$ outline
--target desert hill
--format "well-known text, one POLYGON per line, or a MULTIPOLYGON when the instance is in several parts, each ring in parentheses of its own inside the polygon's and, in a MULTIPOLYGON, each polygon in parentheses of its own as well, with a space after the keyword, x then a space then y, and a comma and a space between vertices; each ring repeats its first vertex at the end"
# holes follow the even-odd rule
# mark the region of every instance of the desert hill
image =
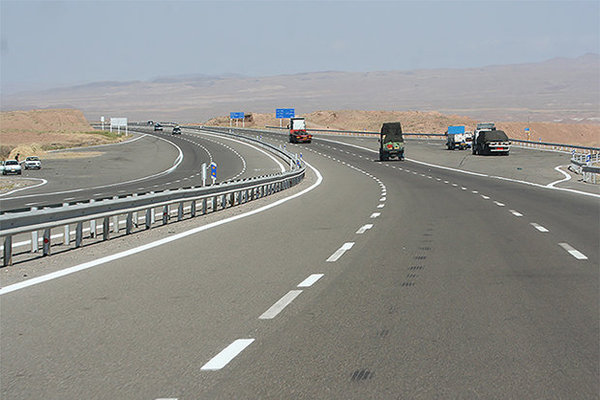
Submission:
POLYGON ((14 94, 0 93, 3 110, 42 108, 76 108, 82 110, 88 119, 97 121, 100 116, 127 117, 131 120, 151 120, 189 122, 203 121, 234 111, 261 113, 272 113, 277 108, 294 107, 297 113, 308 113, 318 110, 409 110, 436 111, 449 115, 457 114, 480 120, 511 121, 527 121, 600 123, 600 55, 588 54, 577 58, 560 58, 537 63, 489 66, 480 68, 396 71, 358 72, 334 71, 260 77, 230 75, 216 76, 197 75, 161 78, 149 81, 113 82, 100 82, 64 88, 14 94))
POLYGON ((114 142, 122 139, 107 133, 103 134, 93 129, 80 110, 68 109, 47 109, 41 110, 0 112, 0 159, 14 158, 18 152, 23 160, 24 156, 37 155, 44 155, 47 150, 63 148, 80 147, 114 142))

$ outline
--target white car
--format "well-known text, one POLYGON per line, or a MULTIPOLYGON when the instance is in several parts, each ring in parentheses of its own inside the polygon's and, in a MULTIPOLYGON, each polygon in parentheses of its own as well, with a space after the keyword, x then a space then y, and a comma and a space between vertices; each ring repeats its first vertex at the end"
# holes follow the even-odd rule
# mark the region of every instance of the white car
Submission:
POLYGON ((22 171, 22 170, 21 166, 18 161, 14 160, 8 160, 3 162, 2 169, 2 175, 6 175, 12 173, 16 174, 21 175, 22 171))
POLYGON ((25 169, 41 169, 41 160, 36 156, 31 156, 26 158, 23 164, 25 169))

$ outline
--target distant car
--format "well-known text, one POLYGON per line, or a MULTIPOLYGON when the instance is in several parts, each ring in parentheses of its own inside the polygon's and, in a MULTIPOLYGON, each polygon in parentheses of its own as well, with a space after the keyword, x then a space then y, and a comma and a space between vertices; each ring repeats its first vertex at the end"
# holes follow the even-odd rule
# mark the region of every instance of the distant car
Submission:
POLYGON ((151 120, 150 119, 147 123, 147 125, 154 125, 154 122, 151 120))
POLYGON ((154 126, 154 131, 162 131, 163 129, 162 125, 158 123, 157 122, 154 126))
POLYGON ((174 135, 177 134, 181 134, 181 128, 179 126, 175 126, 172 131, 173 136, 174 135))
POLYGON ((28 170, 29 169, 41 169, 41 160, 36 156, 31 156, 26 158, 23 164, 24 165, 24 169, 28 170))
POLYGON ((22 171, 21 165, 20 165, 18 161, 14 160, 8 160, 4 162, 3 163, 2 175, 5 175, 13 173, 16 174, 21 175, 22 171))

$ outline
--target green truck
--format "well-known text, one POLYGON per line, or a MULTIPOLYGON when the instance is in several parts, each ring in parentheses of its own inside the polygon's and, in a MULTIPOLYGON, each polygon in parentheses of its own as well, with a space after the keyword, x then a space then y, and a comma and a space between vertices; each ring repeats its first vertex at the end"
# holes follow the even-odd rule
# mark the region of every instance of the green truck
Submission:
POLYGON ((379 157, 380 161, 386 161, 393 157, 397 157, 400 160, 404 160, 404 142, 402 133, 401 122, 389 122, 387 123, 383 123, 381 130, 379 141, 380 146, 379 151, 379 157))

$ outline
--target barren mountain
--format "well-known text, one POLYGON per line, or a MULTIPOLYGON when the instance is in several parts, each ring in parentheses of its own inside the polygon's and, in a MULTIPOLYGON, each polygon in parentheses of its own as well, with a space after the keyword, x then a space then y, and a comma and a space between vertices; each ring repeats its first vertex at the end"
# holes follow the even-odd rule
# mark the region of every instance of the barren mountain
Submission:
POLYGON ((2 110, 42 108, 78 108, 91 120, 98 120, 101 115, 117 117, 124 116, 134 120, 150 119, 167 121, 198 122, 234 111, 269 113, 280 107, 294 107, 298 113, 337 109, 438 111, 445 114, 458 114, 481 120, 526 121, 600 122, 600 55, 590 54, 573 59, 554 59, 539 63, 491 66, 480 68, 365 72, 322 72, 264 77, 225 76, 215 77, 200 75, 162 78, 145 82, 100 82, 72 87, 2 96, 2 110))

